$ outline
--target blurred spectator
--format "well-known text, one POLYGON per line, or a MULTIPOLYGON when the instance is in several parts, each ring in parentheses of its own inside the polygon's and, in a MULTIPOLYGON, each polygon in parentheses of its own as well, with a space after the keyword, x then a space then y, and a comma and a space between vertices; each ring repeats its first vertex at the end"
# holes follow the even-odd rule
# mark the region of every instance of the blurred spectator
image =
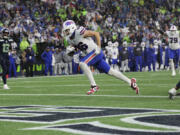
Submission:
POLYGON ((63 62, 62 59, 63 61, 62 54, 62 49, 60 48, 56 48, 55 51, 54 55, 55 59, 55 64, 54 73, 55 75, 59 75, 62 74, 62 66, 63 62))
POLYGON ((24 50, 21 54, 20 59, 20 64, 21 70, 20 68, 21 72, 21 75, 24 76, 24 71, 26 67, 25 68, 26 64, 26 54, 24 50))
POLYGON ((30 47, 29 47, 25 50, 26 56, 26 77, 33 77, 33 65, 35 60, 34 56, 34 52, 32 48, 30 47))
POLYGON ((64 74, 67 75, 72 74, 72 59, 74 58, 66 54, 65 50, 62 55, 63 55, 64 69, 64 74))
POLYGON ((44 60, 45 66, 45 73, 44 73, 46 77, 48 75, 48 71, 49 71, 51 76, 53 74, 52 61, 52 52, 50 51, 50 47, 48 47, 50 46, 46 47, 45 51, 41 54, 41 58, 44 60))
MULTIPOLYGON (((28 1, 12 0, 8 0, 4 2, 1 2, 0 9, 0 30, 5 27, 9 28, 11 35, 15 42, 14 46, 22 51, 26 49, 29 46, 33 47, 35 54, 38 54, 37 45, 38 43, 42 43, 46 46, 48 44, 56 46, 65 46, 66 44, 65 40, 61 36, 62 22, 68 19, 72 19, 80 25, 84 26, 88 29, 97 31, 101 33, 102 41, 102 48, 106 47, 109 41, 117 42, 121 45, 125 40, 129 44, 136 42, 142 43, 142 40, 146 44, 148 49, 150 44, 153 44, 153 42, 157 36, 156 32, 157 28, 165 32, 172 24, 180 27, 180 15, 179 17, 180 9, 180 0, 125 0, 127 1, 119 0, 65 0, 34 0, 28 1)), ((162 34, 160 36, 163 43, 168 45, 162 34)), ((130 52, 129 55, 132 56, 130 52)))
POLYGON ((16 68, 17 70, 16 65, 16 61, 18 58, 17 53, 16 55, 16 50, 12 50, 9 56, 9 64, 10 62, 9 69, 9 77, 14 77, 12 76, 16 77, 17 77, 16 68), (13 74, 14 75, 12 75, 12 74, 13 74))
POLYGON ((28 48, 26 47, 29 47, 30 46, 28 40, 27 42, 27 37, 25 35, 20 43, 20 49, 22 52, 28 48))

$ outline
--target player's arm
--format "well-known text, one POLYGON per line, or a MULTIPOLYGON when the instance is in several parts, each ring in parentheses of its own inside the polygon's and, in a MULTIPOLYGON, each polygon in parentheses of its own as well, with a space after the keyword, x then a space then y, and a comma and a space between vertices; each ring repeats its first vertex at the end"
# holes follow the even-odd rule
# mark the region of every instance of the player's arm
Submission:
POLYGON ((97 44, 100 49, 101 47, 101 43, 100 36, 99 32, 92 31, 90 30, 86 30, 83 35, 83 37, 95 37, 96 39, 97 44))

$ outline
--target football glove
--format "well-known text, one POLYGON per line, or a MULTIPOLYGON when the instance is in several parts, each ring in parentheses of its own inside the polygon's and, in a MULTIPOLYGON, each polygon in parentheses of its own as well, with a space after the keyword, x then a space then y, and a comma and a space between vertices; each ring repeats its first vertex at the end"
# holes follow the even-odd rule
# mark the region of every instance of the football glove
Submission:
POLYGON ((101 50, 100 47, 97 46, 95 49, 95 53, 96 55, 100 54, 101 50))
POLYGON ((72 56, 75 52, 75 48, 72 46, 68 46, 66 49, 66 53, 67 55, 72 56))

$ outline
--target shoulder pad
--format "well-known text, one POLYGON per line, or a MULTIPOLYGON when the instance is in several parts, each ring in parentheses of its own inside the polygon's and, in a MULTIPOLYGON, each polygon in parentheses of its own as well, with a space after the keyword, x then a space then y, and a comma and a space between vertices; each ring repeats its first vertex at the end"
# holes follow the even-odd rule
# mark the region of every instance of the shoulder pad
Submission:
POLYGON ((77 30, 80 35, 83 35, 86 30, 85 28, 81 26, 82 27, 77 28, 79 29, 77 30))

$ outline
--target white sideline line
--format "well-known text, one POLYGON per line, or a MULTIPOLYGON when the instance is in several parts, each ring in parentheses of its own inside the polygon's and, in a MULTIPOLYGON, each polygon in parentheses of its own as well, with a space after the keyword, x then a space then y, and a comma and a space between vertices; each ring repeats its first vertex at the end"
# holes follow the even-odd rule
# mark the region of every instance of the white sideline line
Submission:
POLYGON ((130 96, 126 95, 92 95, 78 94, 0 94, 0 96, 71 96, 80 97, 84 97, 88 96, 89 97, 95 96, 96 97, 114 97, 129 98, 168 98, 168 96, 149 96, 143 95, 145 96, 141 95, 130 96))

